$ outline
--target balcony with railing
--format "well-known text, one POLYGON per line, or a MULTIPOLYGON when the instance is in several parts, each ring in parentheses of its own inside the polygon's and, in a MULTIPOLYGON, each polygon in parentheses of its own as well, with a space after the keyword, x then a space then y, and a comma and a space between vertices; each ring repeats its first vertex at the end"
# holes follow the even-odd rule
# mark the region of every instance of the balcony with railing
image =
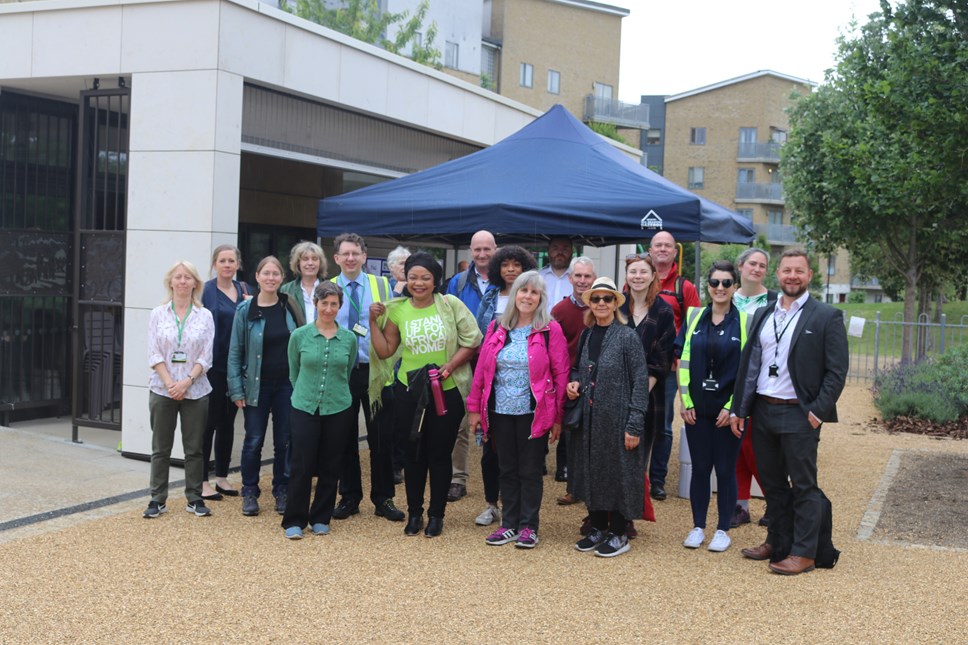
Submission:
POLYGON ((649 106, 645 104, 629 104, 618 100, 599 97, 593 94, 585 96, 584 105, 584 121, 592 121, 612 124, 617 126, 645 130, 649 128, 649 106))
POLYGON ((776 142, 746 142, 740 141, 738 147, 737 162, 779 163, 780 159, 780 152, 781 144, 776 142))
POLYGON ((784 196, 782 183, 753 183, 739 182, 737 184, 735 201, 740 202, 748 202, 778 204, 784 204, 784 196))
POLYGON ((769 244, 778 245, 787 245, 797 243, 797 231, 796 227, 791 225, 771 224, 756 224, 754 227, 758 235, 764 235, 769 244))

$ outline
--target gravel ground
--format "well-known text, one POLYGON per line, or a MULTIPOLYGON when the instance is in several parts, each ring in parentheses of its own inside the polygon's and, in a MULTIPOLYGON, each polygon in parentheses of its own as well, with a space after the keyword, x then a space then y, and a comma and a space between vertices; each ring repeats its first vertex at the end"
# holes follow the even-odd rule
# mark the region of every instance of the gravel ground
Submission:
MULTIPOLYGON (((915 435, 890 435, 872 430, 869 421, 875 414, 866 389, 852 385, 841 399, 841 423, 825 428, 820 453, 820 483, 834 504, 834 544, 844 552, 837 567, 790 578, 769 573, 765 564, 743 560, 738 549, 762 542, 765 530, 751 524, 732 531, 733 547, 721 554, 683 549, 681 541, 690 527, 688 500, 672 499, 657 504, 658 523, 638 523, 640 535, 627 555, 607 560, 572 550, 583 508, 553 505, 564 486, 547 479, 540 545, 532 552, 483 544, 487 530, 473 525, 481 505, 479 475, 472 474, 472 496, 449 506, 444 535, 433 540, 403 537, 402 525, 373 516, 370 506, 348 521, 334 521, 332 535, 286 542, 275 513, 243 518, 238 499, 213 503, 214 516, 198 519, 184 512, 182 499, 172 496, 169 514, 148 522, 139 515, 145 502, 131 503, 129 513, 93 519, 0 545, 0 643, 87 642, 323 642, 473 642, 517 640, 540 642, 850 642, 963 642, 968 626, 962 590, 968 569, 968 550, 939 550, 856 539, 859 526, 894 449, 968 455, 968 442, 941 441, 915 435)), ((753 500, 754 518, 762 514, 762 502, 753 500)))

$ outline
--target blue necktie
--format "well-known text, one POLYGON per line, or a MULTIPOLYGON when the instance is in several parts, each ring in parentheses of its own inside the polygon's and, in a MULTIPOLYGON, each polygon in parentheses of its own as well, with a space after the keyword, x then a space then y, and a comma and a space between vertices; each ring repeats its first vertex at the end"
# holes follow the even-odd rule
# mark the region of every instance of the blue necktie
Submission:
POLYGON ((348 315, 348 325, 350 330, 353 330, 359 322, 361 304, 359 294, 359 284, 354 281, 348 282, 350 301, 350 305, 348 315))

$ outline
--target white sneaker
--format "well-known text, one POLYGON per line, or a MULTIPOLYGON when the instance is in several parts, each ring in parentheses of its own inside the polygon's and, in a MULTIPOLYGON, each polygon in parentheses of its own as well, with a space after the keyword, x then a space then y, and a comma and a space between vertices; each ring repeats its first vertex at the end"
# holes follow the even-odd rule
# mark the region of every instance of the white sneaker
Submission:
POLYGON ((695 526, 689 533, 683 543, 683 547, 694 549, 699 548, 705 540, 704 529, 695 526))
POLYGON ((475 523, 480 526, 486 526, 500 521, 500 511, 496 506, 488 505, 480 515, 475 519, 475 523))
POLYGON ((731 545, 731 539, 725 531, 717 530, 714 535, 708 546, 708 550, 714 552, 723 552, 731 545))

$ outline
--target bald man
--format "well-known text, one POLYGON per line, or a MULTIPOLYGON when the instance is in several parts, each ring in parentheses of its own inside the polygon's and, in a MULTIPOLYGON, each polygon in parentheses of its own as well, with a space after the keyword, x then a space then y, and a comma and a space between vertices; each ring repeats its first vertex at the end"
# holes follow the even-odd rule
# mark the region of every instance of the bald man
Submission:
MULTIPOLYGON (((470 250, 473 264, 464 272, 460 272, 452 277, 447 287, 446 293, 457 297, 476 315, 483 295, 488 286, 488 264, 496 249, 495 237, 489 232, 483 229, 475 233, 471 239, 470 250)), ((465 416, 461 423, 452 456, 452 482, 448 492, 448 501, 455 502, 466 495, 467 467, 470 439, 470 430, 465 416)))
MULTIPOLYGON (((677 246, 674 238, 668 231, 659 231, 652 237, 649 252, 660 281, 660 295, 673 309, 677 335, 688 307, 700 307, 700 300, 695 286, 688 280, 679 278, 679 269, 676 262, 677 246)), ((678 390, 675 364, 665 383, 665 418, 664 431, 655 438, 649 469, 650 487, 651 496, 658 501, 666 499, 665 483, 673 440, 672 429, 675 395, 678 390)))

